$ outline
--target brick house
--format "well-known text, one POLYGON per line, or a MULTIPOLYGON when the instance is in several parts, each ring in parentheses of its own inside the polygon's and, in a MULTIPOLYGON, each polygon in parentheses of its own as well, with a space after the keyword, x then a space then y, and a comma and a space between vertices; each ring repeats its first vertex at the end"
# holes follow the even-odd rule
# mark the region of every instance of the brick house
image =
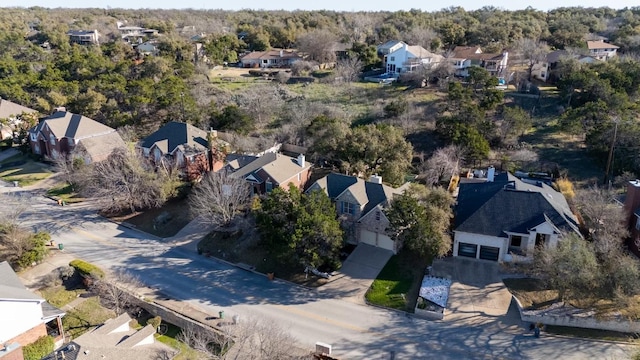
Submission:
POLYGON ((115 148, 124 148, 125 144, 116 130, 103 124, 84 116, 64 111, 58 111, 43 119, 33 128, 29 130, 29 141, 32 152, 49 159, 56 159, 64 154, 68 154, 75 150, 83 157, 86 163, 98 162, 107 158, 115 148))
POLYGON ((0 263, 0 317, 2 325, 0 329, 0 360, 23 360, 22 347, 31 344, 41 337, 51 335, 58 347, 64 342, 64 335, 61 318, 66 314, 51 305, 39 296, 27 290, 8 263, 5 261, 0 263))
POLYGON ((210 134, 189 124, 177 122, 169 122, 141 141, 138 147, 142 149, 143 155, 155 164, 160 166, 164 161, 167 166, 173 167, 181 171, 188 180, 195 180, 207 171, 216 171, 222 168, 223 164, 224 153, 228 144, 218 139, 215 130, 210 134), (210 145, 208 139, 214 139, 216 143, 210 145))
POLYGON ((278 187, 287 190, 291 183, 302 190, 309 179, 312 165, 305 160, 305 156, 300 154, 296 159, 282 154, 269 152, 259 157, 248 157, 246 156, 234 157, 227 164, 225 168, 235 176, 243 178, 252 185, 254 194, 262 194, 267 193, 278 187), (239 168, 238 165, 244 165, 239 168))
POLYGON ((332 173, 318 180, 307 189, 307 193, 314 191, 323 191, 334 201, 339 218, 347 236, 347 241, 354 244, 363 243, 389 250, 396 253, 399 245, 386 233, 390 222, 383 211, 389 206, 395 194, 399 194, 404 191, 402 187, 397 189, 384 185, 380 176, 374 175, 368 181, 352 176, 332 173))

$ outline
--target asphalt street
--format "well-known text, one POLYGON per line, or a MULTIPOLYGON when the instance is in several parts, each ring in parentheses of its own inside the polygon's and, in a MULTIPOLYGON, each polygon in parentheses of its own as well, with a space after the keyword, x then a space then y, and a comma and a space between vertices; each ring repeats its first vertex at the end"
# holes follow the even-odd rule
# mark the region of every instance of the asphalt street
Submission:
MULTIPOLYGON (((213 315, 223 310, 228 317, 237 314, 243 317, 261 317, 291 331, 301 344, 310 348, 318 341, 333 345, 334 356, 343 359, 605 359, 627 359, 634 349, 628 345, 545 335, 537 339, 525 329, 514 316, 474 316, 451 321, 427 321, 399 312, 362 305, 340 299, 351 295, 339 289, 328 291, 310 290, 281 281, 268 281, 265 277, 195 253, 193 245, 173 239, 169 241, 156 238, 109 221, 99 216, 90 208, 80 205, 61 207, 54 202, 34 193, 23 192, 19 201, 31 205, 21 218, 23 226, 50 231, 55 242, 64 244, 64 251, 108 269, 125 269, 137 275, 145 285, 157 291, 156 296, 184 301, 213 315)), ((12 206, 13 201, 0 202, 0 207, 12 206)))

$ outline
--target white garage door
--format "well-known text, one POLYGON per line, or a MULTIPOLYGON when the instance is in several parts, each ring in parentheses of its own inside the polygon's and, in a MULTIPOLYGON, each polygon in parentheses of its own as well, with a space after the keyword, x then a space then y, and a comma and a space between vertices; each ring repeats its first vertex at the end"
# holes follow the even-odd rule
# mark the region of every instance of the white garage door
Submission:
POLYGON ((362 229, 360 233, 360 242, 385 249, 390 250, 395 252, 394 245, 394 241, 387 236, 388 235, 380 234, 367 230, 362 229))

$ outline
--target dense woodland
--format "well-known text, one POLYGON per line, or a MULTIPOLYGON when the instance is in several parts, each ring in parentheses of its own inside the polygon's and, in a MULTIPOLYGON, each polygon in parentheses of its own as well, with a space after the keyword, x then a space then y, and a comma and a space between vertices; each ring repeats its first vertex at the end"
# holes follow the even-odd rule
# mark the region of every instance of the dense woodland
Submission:
MULTIPOLYGON (((0 96, 47 114, 59 105, 117 128, 125 128, 133 140, 145 135, 169 120, 184 120, 205 129, 212 127, 310 147, 315 159, 340 161, 342 169, 366 173, 380 172, 390 183, 401 183, 407 173, 422 172, 424 163, 436 148, 454 143, 466 150, 463 159, 475 164, 490 156, 490 152, 514 147, 535 122, 535 116, 557 117, 561 131, 583 137, 598 159, 606 158, 615 123, 620 127, 614 172, 637 171, 638 135, 637 108, 640 68, 635 54, 640 48, 640 8, 616 10, 605 8, 559 8, 545 13, 529 8, 513 12, 490 7, 469 11, 453 7, 430 13, 417 10, 393 12, 271 11, 234 11, 6 8, 0 10, 0 96), (536 113, 536 105, 527 107, 493 89, 494 80, 478 69, 464 86, 456 81, 439 87, 440 91, 428 98, 397 89, 374 89, 350 84, 361 70, 380 66, 374 46, 395 38, 444 54, 457 45, 479 45, 487 52, 509 49, 516 74, 537 56, 531 49, 565 49, 575 53, 583 50, 587 39, 604 38, 620 46, 621 59, 589 66, 566 59, 559 70, 557 105, 545 114, 536 113), (336 61, 325 48, 336 41, 349 44, 353 62, 339 63, 335 73, 345 74, 345 68, 355 69, 356 76, 340 76, 339 91, 328 95, 335 102, 319 101, 310 91, 276 82, 226 88, 210 80, 211 66, 237 61, 240 52, 278 47, 303 49, 316 62, 336 61), (116 22, 160 30, 160 56, 143 58, 119 38, 116 22), (102 34, 100 47, 71 45, 65 32, 71 29, 97 30, 102 34), (210 63, 194 62, 192 36, 201 32, 210 35, 201 40, 210 63), (358 149, 363 139, 378 138, 379 149, 358 149), (404 144, 403 137, 409 140, 413 148, 404 144), (399 151, 384 153, 390 147, 399 151)), ((493 160, 513 158, 514 154, 493 154, 493 160)), ((319 79, 331 83, 336 76, 319 79)), ((309 74, 303 68, 296 71, 309 74)))

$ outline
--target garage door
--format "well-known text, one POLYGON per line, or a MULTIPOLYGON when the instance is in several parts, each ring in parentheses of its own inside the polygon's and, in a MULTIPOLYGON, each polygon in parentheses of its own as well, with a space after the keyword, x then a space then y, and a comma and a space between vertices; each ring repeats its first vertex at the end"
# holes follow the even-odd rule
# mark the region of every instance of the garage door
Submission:
POLYGON ((477 249, 477 245, 475 244, 463 243, 459 243, 458 248, 458 256, 462 256, 467 257, 476 258, 477 249))
POLYGON ((360 242, 374 246, 389 250, 394 251, 394 241, 387 236, 388 235, 380 234, 374 232, 362 229, 360 233, 360 242))
POLYGON ((482 246, 480 248, 480 254, 479 258, 482 259, 487 260, 498 261, 500 249, 496 247, 482 246))

